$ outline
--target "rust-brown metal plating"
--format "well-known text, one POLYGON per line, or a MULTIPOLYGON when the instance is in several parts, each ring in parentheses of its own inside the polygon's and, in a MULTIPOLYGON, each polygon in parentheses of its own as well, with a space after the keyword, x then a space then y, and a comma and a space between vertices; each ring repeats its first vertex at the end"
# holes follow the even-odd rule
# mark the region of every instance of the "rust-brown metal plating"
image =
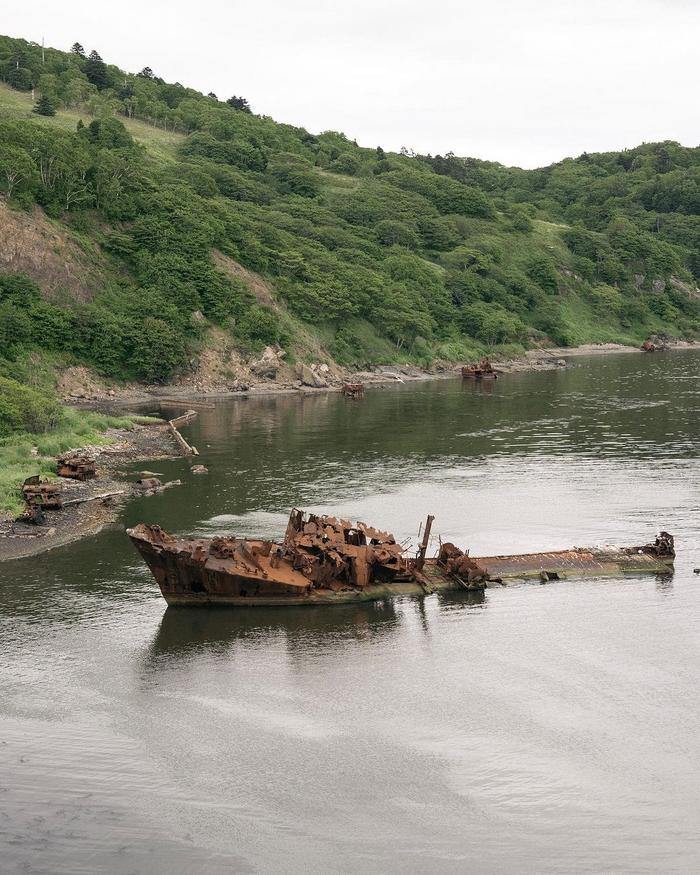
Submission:
POLYGON ((429 542, 431 518, 416 558, 410 558, 393 535, 360 522, 354 523, 332 516, 309 514, 295 508, 290 515, 283 542, 230 537, 189 539, 172 537, 159 527, 141 524, 126 531, 152 572, 169 604, 286 605, 325 604, 429 593, 442 589, 482 589, 508 578, 553 580, 569 576, 595 576, 645 572, 668 573, 673 567, 673 538, 663 531, 654 542, 640 547, 584 549, 474 559, 450 542, 442 544, 437 558, 425 558, 429 542))
POLYGON ((498 373, 493 367, 488 358, 484 357, 478 363, 462 367, 461 371, 463 379, 481 379, 488 378, 497 379, 498 373))
POLYGON ((342 393, 347 397, 354 398, 359 398, 364 396, 364 383, 343 383, 342 393))
POLYGON ((72 454, 57 458, 57 475, 60 477, 74 479, 81 481, 85 481, 96 478, 96 464, 94 458, 84 455, 72 454))

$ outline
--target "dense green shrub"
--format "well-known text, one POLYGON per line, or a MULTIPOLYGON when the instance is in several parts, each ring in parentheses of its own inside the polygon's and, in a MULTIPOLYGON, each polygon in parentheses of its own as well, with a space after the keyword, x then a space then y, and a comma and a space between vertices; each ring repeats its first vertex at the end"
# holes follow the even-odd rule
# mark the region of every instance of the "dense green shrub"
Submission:
POLYGON ((187 352, 182 337, 170 326, 162 320, 150 316, 145 318, 140 326, 134 329, 131 338, 131 349, 130 362, 136 372, 149 382, 163 383, 175 372, 184 368, 187 363, 187 352))
POLYGON ((329 169, 334 172, 353 176, 357 174, 361 165, 360 159, 355 155, 349 152, 345 152, 340 155, 329 165, 329 169))
POLYGON ((6 377, 0 377, 0 439, 12 433, 22 431, 34 433, 44 432, 55 426, 60 418, 61 408, 56 399, 6 377))
POLYGON ((542 255, 538 255, 530 261, 527 267, 527 274, 541 289, 549 294, 556 294, 558 287, 558 279, 556 270, 551 260, 546 256, 542 255))
POLYGON ((284 343, 288 339, 277 315, 269 308, 253 304, 237 321, 235 327, 235 334, 245 344, 255 349, 264 346, 284 343))
POLYGON ((460 312, 460 323, 467 333, 490 345, 513 342, 524 339, 526 332, 526 328, 522 321, 497 303, 489 305, 483 302, 464 305, 460 312))

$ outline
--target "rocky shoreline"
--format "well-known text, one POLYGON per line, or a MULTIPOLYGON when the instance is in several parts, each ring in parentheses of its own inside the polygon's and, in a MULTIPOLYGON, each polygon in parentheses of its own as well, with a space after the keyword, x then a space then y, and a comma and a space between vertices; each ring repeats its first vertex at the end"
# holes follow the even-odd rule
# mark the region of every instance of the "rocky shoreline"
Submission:
MULTIPOLYGON (((218 399, 276 394, 312 394, 325 391, 341 391, 344 383, 362 383, 368 387, 399 383, 455 378, 460 372, 460 365, 438 361, 430 370, 411 365, 380 365, 370 370, 350 371, 325 363, 299 364, 293 368, 284 362, 284 351, 278 348, 267 347, 260 359, 248 366, 243 377, 238 374, 234 380, 209 380, 196 373, 177 383, 157 386, 129 385, 108 385, 98 381, 83 368, 70 368, 59 390, 65 403, 78 407, 92 407, 141 405, 149 402, 170 401, 184 402, 199 398, 218 399)), ((492 357, 493 364, 503 373, 549 370, 565 367, 567 358, 594 355, 628 353, 642 354, 639 347, 610 343, 600 344, 587 344, 576 347, 544 348, 533 349, 520 356, 508 359, 492 357)), ((687 341, 678 341, 670 344, 671 349, 697 348, 698 344, 687 341)))
POLYGON ((62 498, 66 505, 60 510, 45 510, 45 524, 40 526, 8 520, 0 520, 0 562, 32 556, 96 533, 104 526, 114 521, 121 505, 134 495, 145 493, 120 469, 132 464, 182 456, 183 452, 167 423, 146 426, 135 424, 130 429, 110 429, 104 435, 113 442, 107 445, 91 446, 80 448, 81 453, 96 458, 98 477, 84 482, 61 478, 62 498))

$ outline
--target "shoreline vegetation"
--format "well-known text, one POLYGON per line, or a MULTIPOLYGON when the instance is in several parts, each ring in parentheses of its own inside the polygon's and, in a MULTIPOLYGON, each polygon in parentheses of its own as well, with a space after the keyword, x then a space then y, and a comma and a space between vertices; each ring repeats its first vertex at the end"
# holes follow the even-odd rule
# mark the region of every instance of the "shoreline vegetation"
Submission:
MULTIPOLYGON (((106 524, 113 522, 121 505, 133 494, 133 475, 128 475, 122 470, 125 466, 184 455, 167 421, 133 415, 118 417, 67 408, 64 413, 67 422, 46 435, 18 435, 0 444, 0 469, 4 472, 0 484, 0 561, 31 556, 96 533, 106 524), (22 481, 38 473, 44 478, 60 482, 64 507, 60 510, 46 512, 45 524, 41 526, 13 522, 24 506, 20 493, 22 481), (63 453, 69 450, 76 450, 97 460, 97 478, 83 482, 55 476, 56 456, 48 453, 63 453), (4 459, 12 457, 16 460, 6 469, 4 459)), ((153 472, 141 472, 145 477, 153 472)))
MULTIPOLYGON (((408 364, 380 365, 370 370, 354 371, 327 368, 324 372, 318 365, 311 365, 309 369, 319 381, 314 385, 307 385, 298 379, 282 381, 271 378, 255 378, 241 385, 238 381, 221 383, 209 382, 146 386, 105 386, 90 380, 87 387, 78 388, 63 401, 82 409, 115 409, 130 405, 165 402, 184 403, 201 398, 211 400, 281 394, 311 394, 341 391, 344 383, 362 383, 367 387, 383 387, 397 383, 453 378, 459 375, 462 364, 438 363, 429 369, 408 364)), ((567 358, 599 355, 641 353, 641 347, 616 343, 590 343, 572 347, 558 347, 531 349, 519 355, 509 356, 495 351, 489 358, 501 373, 505 374, 541 370, 552 370, 564 366, 567 358)), ((676 340, 667 343, 668 350, 700 349, 700 341, 676 340)))
MULTIPOLYGON (((166 422, 132 413, 117 415, 67 407, 61 410, 61 421, 55 429, 42 435, 16 434, 0 442, 0 561, 29 557, 97 533, 104 526, 114 521, 121 506, 129 497, 125 475, 120 469, 127 465, 184 455, 166 422), (54 475, 56 454, 76 449, 97 459, 99 478, 82 484, 64 480, 66 491, 87 497, 110 493, 119 493, 104 500, 88 501, 50 514, 48 525, 33 530, 25 526, 19 535, 12 521, 23 507, 18 490, 25 478, 38 473, 50 477, 54 475)), ((98 398, 82 399, 82 405, 115 408, 123 405, 139 405, 145 402, 167 403, 168 407, 183 407, 196 398, 221 399, 295 393, 300 395, 339 391, 340 386, 331 384, 321 387, 283 387, 263 381, 244 392, 231 391, 224 387, 205 392, 175 387, 152 387, 117 395, 107 393, 98 398)), ((584 344, 578 347, 532 350, 520 357, 500 360, 494 356, 493 363, 503 374, 557 369, 566 365, 565 359, 600 355, 642 353, 636 346, 609 344, 584 344)), ((459 369, 426 370, 393 368, 376 370, 369 375, 368 386, 386 390, 397 383, 459 378, 459 369)), ((680 341, 670 345, 671 350, 698 349, 698 344, 680 341)))

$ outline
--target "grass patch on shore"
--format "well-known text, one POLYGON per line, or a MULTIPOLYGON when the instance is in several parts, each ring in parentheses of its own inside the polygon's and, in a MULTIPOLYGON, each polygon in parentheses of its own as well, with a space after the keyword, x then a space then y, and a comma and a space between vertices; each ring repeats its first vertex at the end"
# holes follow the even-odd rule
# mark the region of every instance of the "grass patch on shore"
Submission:
POLYGON ((93 445, 106 445, 112 441, 105 433, 109 428, 128 428, 144 417, 124 416, 118 417, 64 407, 61 411, 59 420, 55 428, 41 434, 17 433, 0 440, 0 518, 14 517, 21 513, 24 503, 20 495, 20 486, 26 478, 37 474, 50 477, 55 475, 56 465, 55 456, 68 450, 93 445))

